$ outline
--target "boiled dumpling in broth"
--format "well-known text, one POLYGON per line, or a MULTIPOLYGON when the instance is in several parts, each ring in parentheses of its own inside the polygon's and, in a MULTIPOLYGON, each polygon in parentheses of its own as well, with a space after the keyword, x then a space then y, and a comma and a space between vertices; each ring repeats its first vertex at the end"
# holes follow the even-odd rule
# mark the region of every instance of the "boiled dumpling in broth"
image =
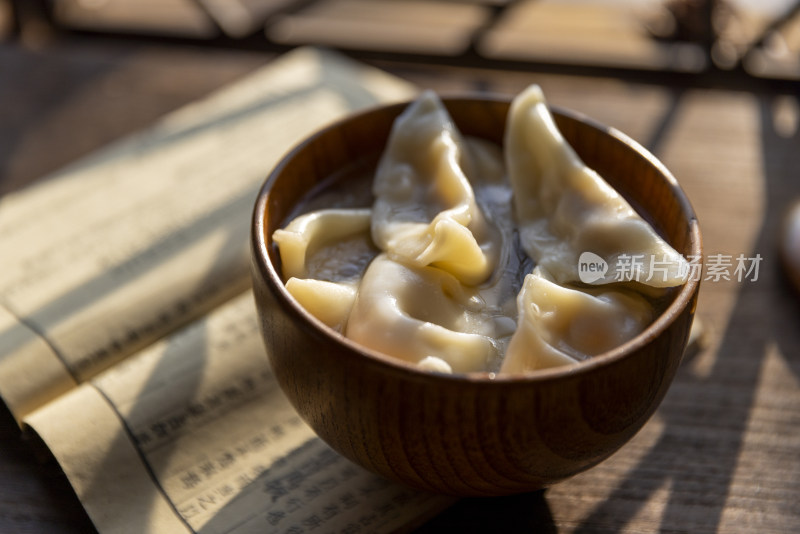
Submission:
POLYGON ((374 178, 373 187, 375 198, 373 206, 372 233, 374 243, 390 256, 417 266, 433 266, 449 272, 465 284, 476 285, 486 280, 493 272, 500 247, 496 233, 486 219, 477 203, 465 169, 470 167, 469 156, 461 136, 439 98, 433 92, 425 92, 400 115, 394 125, 374 178))
POLYGON ((483 371, 498 353, 494 342, 494 325, 482 315, 482 305, 475 297, 475 291, 463 285, 450 273, 438 268, 409 266, 395 261, 384 253, 373 260, 364 274, 347 325, 346 336, 368 348, 427 368, 433 362, 446 362, 446 367, 439 365, 439 370, 451 370, 455 372, 483 371))
POLYGON ((372 243, 370 235, 371 212, 368 208, 360 209, 324 209, 304 214, 294 219, 283 229, 276 230, 272 238, 278 245, 287 290, 306 310, 328 326, 342 332, 355 299, 360 278, 366 266, 378 252, 372 243))
POLYGON ((350 282, 333 282, 308 278, 306 279, 293 277, 288 279, 285 285, 288 291, 304 309, 331 328, 339 332, 343 332, 348 320, 358 289, 358 284, 350 282))
POLYGON ((519 315, 517 329, 508 346, 501 369, 501 373, 518 373, 579 362, 612 349, 630 340, 642 331, 653 319, 653 306, 641 295, 628 288, 609 286, 582 288, 556 283, 546 270, 538 266, 526 278, 518 298, 519 315))
POLYGON ((461 135, 439 98, 426 91, 401 114, 395 122, 372 181, 374 201, 370 209, 323 209, 298 217, 272 236, 280 250, 287 290, 315 317, 368 349, 407 361, 425 370, 444 373, 493 372, 512 374, 579 362, 617 347, 642 332, 657 314, 656 301, 687 278, 688 264, 606 181, 582 162, 560 133, 537 86, 530 87, 513 101, 508 117, 503 148, 461 135), (585 252, 616 267, 624 257, 638 258, 637 269, 620 279, 613 268, 590 282, 580 279, 579 260, 585 252))
POLYGON ((333 208, 310 212, 294 218, 285 228, 276 230, 273 234, 273 239, 278 245, 282 266, 283 277, 314 278, 331 281, 358 278, 364 267, 377 253, 370 236, 371 212, 369 208, 357 209, 337 209, 333 208))
POLYGON ((579 256, 589 251, 603 259, 610 268, 596 283, 632 280, 656 287, 674 287, 686 281, 687 264, 684 258, 660 237, 648 222, 641 218, 623 197, 593 170, 586 166, 560 133, 546 105, 541 89, 534 84, 515 98, 510 109, 504 143, 507 168, 514 192, 514 204, 522 246, 537 264, 543 267, 560 283, 578 282, 579 256))

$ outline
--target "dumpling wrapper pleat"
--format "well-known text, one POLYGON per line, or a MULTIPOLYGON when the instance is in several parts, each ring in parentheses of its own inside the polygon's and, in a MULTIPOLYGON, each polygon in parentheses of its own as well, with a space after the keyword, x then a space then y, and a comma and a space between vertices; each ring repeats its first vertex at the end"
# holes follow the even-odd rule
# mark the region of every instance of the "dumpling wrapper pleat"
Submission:
POLYGON ((431 356, 442 360, 455 372, 483 371, 498 354, 490 332, 481 331, 492 326, 473 312, 471 296, 454 276, 438 268, 407 266, 393 260, 384 253, 373 260, 364 274, 347 325, 345 335, 365 347, 413 363, 419 363, 431 356))
POLYGON ((557 128, 540 88, 534 84, 516 97, 511 105, 504 142, 507 168, 514 193, 514 205, 523 249, 559 283, 579 282, 579 257, 584 252, 594 253, 607 263, 608 271, 593 283, 598 284, 632 280, 654 287, 671 287, 683 284, 688 276, 688 265, 685 259, 661 237, 630 205, 627 201, 596 172, 585 165, 557 128))
POLYGON ((642 331, 653 320, 651 303, 635 291, 619 288, 594 287, 587 289, 564 286, 556 283, 546 271, 537 266, 526 278, 518 298, 519 317, 517 327, 504 356, 501 373, 518 373, 573 363, 595 356, 612 349, 630 340, 642 331))
POLYGON ((394 258, 420 267, 434 266, 445 270, 467 285, 476 285, 486 280, 494 270, 499 247, 498 237, 486 220, 475 199, 474 192, 464 171, 464 163, 468 159, 462 138, 440 100, 433 92, 425 92, 406 109, 396 120, 378 167, 373 185, 375 200, 373 205, 372 236, 377 246, 394 258))

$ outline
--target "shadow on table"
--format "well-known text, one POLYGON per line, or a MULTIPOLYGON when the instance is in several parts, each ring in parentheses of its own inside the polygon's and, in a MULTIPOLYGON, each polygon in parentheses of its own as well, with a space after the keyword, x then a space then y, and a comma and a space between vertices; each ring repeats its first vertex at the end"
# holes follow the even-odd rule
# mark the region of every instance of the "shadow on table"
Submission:
MULTIPOLYGON (((0 77, 0 94, 8 107, 3 114, 4 121, 0 126, 0 197, 8 192, 21 187, 33 177, 21 175, 12 167, 14 157, 20 146, 34 133, 41 134, 42 125, 77 99, 81 92, 117 70, 130 53, 125 51, 110 55, 110 61, 85 62, 77 68, 65 61, 62 56, 49 50, 42 52, 9 45, 7 49, 0 48, 0 64, 4 73, 0 77)), ((44 171, 44 165, 56 166, 65 162, 76 154, 51 154, 55 151, 50 146, 48 154, 42 154, 35 162, 37 171, 44 171)), ((84 132, 76 132, 70 147, 79 145, 81 138, 88 135, 84 132)))
POLYGON ((91 533, 95 531, 89 518, 64 474, 49 450, 32 436, 22 436, 18 424, 5 404, 0 400, 0 463, 3 469, 2 482, 0 489, 0 529, 9 528, 8 532, 45 532, 51 530, 53 525, 59 525, 59 532, 91 533))
POLYGON ((551 534, 558 532, 546 499, 546 491, 538 491, 530 493, 505 497, 489 498, 469 498, 463 499, 416 531, 415 534, 434 534, 453 531, 466 532, 521 533, 551 534))
MULTIPOLYGON (((684 364, 675 380, 681 384, 681 398, 669 394, 658 411, 665 424, 661 436, 610 496, 588 516, 576 533, 595 532, 598 523, 620 529, 633 519, 659 488, 670 487, 661 519, 660 531, 686 530, 715 532, 720 526, 750 422, 763 367, 769 350, 775 347, 795 376, 800 378, 800 333, 796 327, 800 314, 800 302, 791 291, 779 268, 777 246, 781 217, 789 202, 800 197, 800 183, 793 174, 800 162, 796 149, 800 140, 800 128, 786 136, 779 132, 773 116, 776 99, 763 96, 759 103, 765 194, 764 219, 752 250, 743 253, 752 257, 759 253, 763 257, 758 281, 742 281, 711 372, 705 378, 697 376, 684 364), (716 402, 696 402, 704 399, 716 402)), ((656 153, 680 101, 681 93, 676 93, 670 109, 655 133, 650 148, 656 153)))

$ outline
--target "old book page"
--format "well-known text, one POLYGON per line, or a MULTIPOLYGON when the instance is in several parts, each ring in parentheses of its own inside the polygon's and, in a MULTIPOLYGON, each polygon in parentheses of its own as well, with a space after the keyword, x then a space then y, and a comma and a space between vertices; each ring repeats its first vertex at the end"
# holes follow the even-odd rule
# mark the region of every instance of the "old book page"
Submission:
POLYGON ((398 486, 369 473, 332 451, 300 420, 275 382, 260 338, 252 294, 248 291, 194 324, 126 360, 32 414, 25 422, 34 428, 59 461, 100 533, 219 533, 396 532, 412 528, 454 502, 449 497, 426 495, 398 486))
POLYGON ((293 145, 316 128, 355 109, 385 101, 406 99, 414 91, 407 83, 336 55, 312 49, 298 49, 268 64, 263 69, 201 101, 169 115, 146 132, 131 137, 78 162, 39 185, 0 199, 0 395, 17 419, 119 361, 249 288, 248 238, 250 217, 257 190, 275 163, 293 145))

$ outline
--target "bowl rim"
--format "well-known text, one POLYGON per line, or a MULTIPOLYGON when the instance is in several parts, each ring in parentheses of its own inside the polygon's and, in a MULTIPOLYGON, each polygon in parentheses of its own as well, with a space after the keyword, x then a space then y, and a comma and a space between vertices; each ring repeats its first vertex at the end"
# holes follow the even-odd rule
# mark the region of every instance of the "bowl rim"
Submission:
MULTIPOLYGON (((251 219, 251 256, 259 274, 285 309, 305 323, 304 328, 335 343, 343 344, 367 364, 379 365, 389 371, 424 380, 443 380, 475 384, 524 385, 572 377, 588 373, 600 367, 609 366, 635 353, 657 338, 691 305, 690 313, 694 314, 697 301, 692 302, 699 289, 702 273, 697 278, 691 277, 680 288, 670 304, 644 330, 628 341, 608 351, 573 364, 509 374, 480 371, 464 373, 445 373, 420 369, 416 364, 367 348, 329 327, 310 313, 293 298, 286 288, 281 275, 271 260, 268 251, 270 238, 265 234, 267 204, 272 186, 289 162, 327 132, 351 121, 392 108, 401 111, 414 100, 410 100, 377 105, 351 113, 317 129, 293 146, 275 165, 258 191, 251 219)), ((697 217, 690 200, 674 176, 660 160, 642 145, 621 131, 574 110, 555 105, 547 104, 552 113, 577 121, 614 138, 655 168, 668 185, 687 220, 690 254, 702 257, 702 238, 697 217)), ((511 103, 512 96, 479 93, 475 94, 439 95, 444 104, 461 101, 481 101, 489 103, 511 103)))

